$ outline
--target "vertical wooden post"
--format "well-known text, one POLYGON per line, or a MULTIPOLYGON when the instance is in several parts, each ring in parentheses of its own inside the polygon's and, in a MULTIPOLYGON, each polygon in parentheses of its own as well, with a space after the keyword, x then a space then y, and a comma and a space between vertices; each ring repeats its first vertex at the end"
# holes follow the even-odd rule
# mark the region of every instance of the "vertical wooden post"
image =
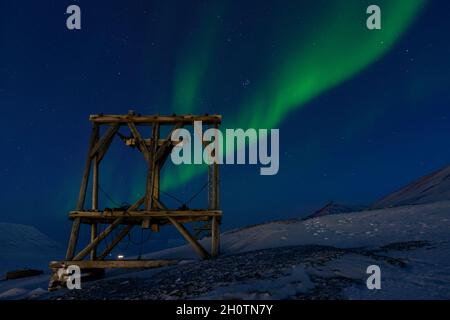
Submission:
POLYGON ((73 222, 68 246, 65 259, 66 261, 71 260, 73 259, 75 250, 77 244, 79 231, 80 227, 80 218, 76 218, 73 222))
MULTIPOLYGON (((206 213, 202 220, 208 220, 211 225, 211 252, 207 252, 189 232, 183 223, 197 220, 186 218, 175 214, 171 216, 171 212, 177 212, 177 210, 168 210, 160 201, 160 177, 164 162, 170 154, 170 152, 175 145, 170 139, 171 135, 160 143, 160 125, 166 125, 176 123, 169 120, 152 117, 145 119, 135 119, 129 115, 125 120, 121 118, 116 122, 108 118, 102 121, 94 120, 91 135, 88 155, 86 159, 76 209, 78 211, 85 211, 86 194, 92 169, 92 210, 98 214, 99 206, 99 170, 100 164, 113 138, 121 125, 127 124, 134 138, 132 146, 137 142, 139 149, 144 155, 148 166, 145 196, 125 211, 131 211, 136 210, 144 204, 147 211, 159 209, 167 215, 166 220, 158 218, 151 218, 149 214, 142 222, 143 227, 151 227, 156 232, 159 227, 158 223, 170 222, 194 248, 203 259, 219 255, 220 249, 220 232, 221 214, 214 215, 208 219, 206 213), (149 144, 142 137, 137 129, 136 124, 143 125, 151 125, 152 136, 149 144), (100 137, 100 129, 101 123, 111 125, 110 129, 100 137)), ((98 229, 99 224, 92 214, 92 221, 86 221, 91 228, 90 243, 76 254, 77 244, 81 222, 81 218, 74 218, 68 248, 66 254, 66 261, 81 260, 89 256, 91 260, 102 260, 129 232, 135 222, 125 215, 117 218, 101 233, 98 229), (127 225, 108 247, 103 252, 97 252, 97 246, 120 224, 127 225)), ((220 210, 220 198, 219 163, 208 164, 208 210, 220 210)), ((176 124, 171 132, 181 127, 186 123, 190 123, 190 118, 186 116, 188 120, 177 120, 174 116, 174 121, 183 121, 176 124)), ((218 144, 215 152, 221 152, 222 146, 218 144)), ((216 123, 210 126, 218 129, 220 124, 216 123)), ((128 137, 123 136, 128 144, 128 137)), ((112 118, 117 116, 108 116, 112 118)))
POLYGON ((214 216, 212 219, 211 224, 211 242, 212 240, 211 247, 211 256, 214 257, 218 256, 220 253, 220 222, 218 217, 214 216))
MULTIPOLYGON (((219 255, 220 251, 220 221, 218 217, 214 216, 211 223, 211 255, 214 257, 219 255)), ((215 162, 212 165, 212 188, 213 210, 220 210, 220 202, 219 183, 220 185, 219 176, 219 164, 215 162)), ((215 124, 215 129, 219 128, 218 124, 215 124)), ((216 145, 219 150, 223 146, 216 145)), ((217 152, 217 149, 214 151, 217 152)))
MULTIPOLYGON (((98 210, 98 202, 99 180, 99 157, 97 152, 93 160, 92 184, 92 210, 98 210)), ((92 223, 91 226, 91 242, 94 241, 97 236, 97 223, 92 223)), ((90 256, 91 260, 96 260, 97 252, 97 248, 94 248, 91 252, 90 256)), ((97 132, 95 144, 99 141, 99 130, 97 130, 97 132)))
POLYGON ((93 180, 92 185, 92 210, 98 210, 98 201, 99 181, 99 165, 98 158, 96 155, 93 160, 93 172, 92 176, 93 180))
MULTIPOLYGON (((160 175, 161 165, 158 163, 156 163, 156 155, 158 148, 158 141, 160 137, 160 127, 158 123, 157 125, 154 134, 155 143, 154 148, 152 151, 153 153, 153 160, 154 164, 153 173, 153 188, 152 195, 153 199, 155 199, 159 201, 160 197, 160 175)), ((152 201, 152 209, 153 209, 157 208, 156 204, 152 201)))
POLYGON ((211 210, 213 209, 212 200, 212 178, 211 180, 212 166, 210 165, 208 165, 207 180, 207 199, 208 209, 211 210))
MULTIPOLYGON (((220 193, 219 186, 220 188, 219 173, 219 164, 215 162, 212 165, 212 187, 213 203, 213 207, 216 211, 220 209, 220 193)), ((215 128, 217 129, 219 128, 218 124, 215 124, 215 128)), ((218 148, 222 148, 222 146, 218 146, 218 148)))
MULTIPOLYGON (((91 226, 91 235, 90 239, 92 243, 96 238, 97 236, 97 223, 92 223, 91 226)), ((92 260, 96 260, 97 256, 97 249, 96 247, 91 251, 90 258, 92 260)))
POLYGON ((153 195, 155 187, 155 173, 156 169, 155 162, 155 157, 158 145, 159 135, 159 123, 153 123, 152 130, 151 147, 150 145, 148 164, 147 179, 146 190, 145 205, 145 210, 150 210, 155 207, 153 199, 153 195))
MULTIPOLYGON (((99 128, 98 124, 93 124, 88 153, 86 159, 84 169, 77 205, 77 210, 83 210, 85 201, 86 195, 87 186, 89 178, 91 166, 91 157, 90 155, 95 145, 95 142, 98 138, 99 132, 99 128)), ((66 254, 66 260, 70 260, 73 258, 77 243, 78 239, 80 224, 80 219, 76 218, 73 222, 68 247, 66 254)))

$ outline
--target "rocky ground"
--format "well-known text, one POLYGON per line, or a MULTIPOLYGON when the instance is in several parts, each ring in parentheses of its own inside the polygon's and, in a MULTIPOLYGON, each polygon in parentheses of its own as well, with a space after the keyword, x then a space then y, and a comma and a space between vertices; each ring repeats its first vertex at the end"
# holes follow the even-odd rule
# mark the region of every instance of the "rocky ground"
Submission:
POLYGON ((356 249, 339 249, 334 247, 313 245, 276 248, 223 256, 213 260, 185 262, 172 267, 165 268, 149 277, 124 275, 113 279, 105 279, 83 284, 83 290, 62 291, 44 298, 57 299, 225 299, 345 299, 343 289, 351 286, 367 290, 365 283, 365 268, 372 263, 400 270, 408 267, 408 259, 396 258, 393 253, 432 246, 426 242, 414 241, 412 242, 396 243, 372 250, 356 249))

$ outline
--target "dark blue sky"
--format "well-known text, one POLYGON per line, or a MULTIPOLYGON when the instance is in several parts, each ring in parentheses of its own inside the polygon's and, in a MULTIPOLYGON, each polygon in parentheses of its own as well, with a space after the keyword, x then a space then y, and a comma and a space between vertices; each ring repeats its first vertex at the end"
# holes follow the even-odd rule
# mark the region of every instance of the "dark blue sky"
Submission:
MULTIPOLYGON (((324 3, 298 4, 299 12, 292 11, 295 2, 263 1, 237 1, 224 4, 202 1, 12 1, 0 0, 0 92, 2 156, 0 160, 1 221, 32 224, 59 240, 65 240, 69 224, 65 216, 74 205, 81 177, 89 132, 88 115, 99 113, 126 113, 130 108, 145 114, 171 114, 180 110, 173 102, 178 72, 186 61, 194 66, 194 73, 201 71, 198 94, 192 102, 194 113, 220 113, 226 119, 246 111, 241 102, 248 96, 258 94, 258 84, 273 75, 265 70, 271 56, 276 63, 279 52, 301 44, 303 38, 289 38, 299 34, 312 35, 323 25, 320 21, 324 3), (65 26, 65 9, 74 2, 82 8, 82 31, 68 31, 65 26), (304 21, 301 27, 293 21, 304 21)), ((301 216, 331 200, 347 203, 367 204, 419 177, 448 164, 450 160, 449 92, 450 56, 448 1, 428 1, 390 50, 355 75, 318 95, 303 106, 289 113, 278 126, 281 138, 279 175, 261 178, 258 167, 227 166, 222 169, 222 203, 225 229, 269 220, 301 216)), ((127 183, 136 185, 141 177, 137 170, 141 164, 139 155, 134 154, 129 162, 125 152, 106 165, 102 187, 120 201, 125 201, 127 183), (125 173, 130 167, 134 178, 129 178, 125 173)), ((186 199, 194 188, 183 186, 170 191, 186 199)), ((203 180, 196 178, 193 186, 201 185, 203 180)), ((360 5, 365 1, 352 1, 360 5)))

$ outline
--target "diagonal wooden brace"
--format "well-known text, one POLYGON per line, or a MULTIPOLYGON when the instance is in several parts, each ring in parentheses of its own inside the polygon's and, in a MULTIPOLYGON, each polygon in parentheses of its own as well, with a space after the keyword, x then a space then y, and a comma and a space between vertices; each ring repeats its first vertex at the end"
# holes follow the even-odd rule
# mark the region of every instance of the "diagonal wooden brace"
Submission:
POLYGON ((96 144, 90 153, 90 157, 93 158, 97 153, 98 152, 110 143, 114 136, 117 132, 118 131, 120 126, 117 124, 113 124, 103 136, 96 144))
MULTIPOLYGON (((211 258, 209 254, 198 242, 189 232, 184 226, 184 225, 180 223, 174 218, 170 216, 167 216, 167 218, 175 227, 181 234, 192 246, 202 259, 206 259, 211 258)), ((154 199, 155 202, 159 208, 163 210, 167 210, 167 207, 158 200, 154 199)))
MULTIPOLYGON (((104 239, 120 224, 121 224, 124 219, 126 212, 125 212, 124 216, 120 217, 116 219, 101 233, 87 246, 76 255, 76 256, 72 259, 76 261, 78 260, 82 260, 86 255, 90 253, 90 251, 97 247, 100 242, 104 239)), ((145 198, 142 198, 139 200, 127 210, 132 211, 138 208, 143 203, 144 199, 145 198)))
POLYGON ((149 162, 150 158, 150 151, 149 151, 144 139, 142 137, 135 125, 134 123, 130 122, 129 121, 128 126, 133 136, 136 140, 138 144, 141 151, 142 151, 147 162, 149 162))
POLYGON ((185 125, 182 123, 177 123, 172 129, 167 136, 167 137, 164 141, 164 142, 159 148, 156 153, 155 158, 155 162, 161 164, 163 164, 168 156, 172 150, 174 145, 172 141, 171 142, 171 137, 174 131, 183 127, 185 125))
POLYGON ((98 257, 99 260, 103 260, 114 248, 125 236, 129 234, 129 233, 133 227, 133 225, 127 225, 113 240, 98 257))

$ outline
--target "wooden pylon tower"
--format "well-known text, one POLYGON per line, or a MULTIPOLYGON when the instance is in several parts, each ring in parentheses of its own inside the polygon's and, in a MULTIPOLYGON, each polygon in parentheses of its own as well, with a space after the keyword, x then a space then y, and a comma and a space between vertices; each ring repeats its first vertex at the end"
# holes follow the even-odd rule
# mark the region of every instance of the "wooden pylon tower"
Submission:
POLYGON ((75 265, 86 271, 102 272, 108 268, 147 268, 158 267, 176 263, 174 260, 106 260, 110 253, 130 232, 136 226, 157 232, 161 226, 173 225, 193 248, 202 259, 218 256, 220 248, 220 225, 222 214, 220 207, 219 184, 219 166, 215 162, 208 167, 208 207, 203 209, 190 209, 186 208, 170 209, 160 200, 160 183, 161 171, 175 144, 170 138, 173 131, 179 128, 192 126, 195 121, 202 121, 203 125, 219 128, 221 121, 221 115, 205 115, 141 116, 131 111, 125 115, 91 115, 92 130, 87 157, 85 163, 76 210, 69 213, 69 219, 73 221, 65 261, 56 261, 49 263, 53 273, 49 285, 50 290, 64 285, 64 269, 71 265, 75 265), (115 137, 120 137, 127 146, 136 147, 142 154, 147 164, 145 195, 129 207, 104 210, 100 210, 99 199, 99 178, 100 164, 115 137), (209 253, 187 229, 184 223, 203 221, 211 228, 211 249, 209 253), (90 229, 90 243, 77 252, 77 245, 80 228, 86 224, 90 229), (86 198, 90 178, 92 187, 92 201, 90 209, 86 209, 86 198), (164 138, 159 137, 163 126, 169 126, 169 134, 164 138), (151 137, 145 138, 142 134, 143 128, 151 128, 151 137), (128 137, 118 131, 125 128, 131 133, 128 137), (116 232, 111 242, 106 243, 106 238, 116 232), (103 251, 98 253, 99 244, 105 242, 103 251), (98 232, 100 224, 105 226, 102 232, 98 232), (115 229, 122 225, 120 233, 115 229), (102 127, 107 127, 101 135, 102 127))

